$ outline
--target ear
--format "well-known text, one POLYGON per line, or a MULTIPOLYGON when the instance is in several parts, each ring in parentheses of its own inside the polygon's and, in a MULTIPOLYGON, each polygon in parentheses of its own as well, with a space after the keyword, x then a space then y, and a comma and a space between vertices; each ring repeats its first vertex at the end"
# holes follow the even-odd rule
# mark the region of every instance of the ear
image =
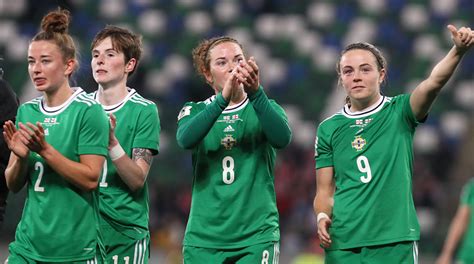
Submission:
POLYGON ((203 74, 208 84, 210 84, 212 87, 213 79, 212 74, 208 71, 205 69, 203 69, 203 74))
POLYGON ((128 73, 132 72, 135 68, 137 63, 137 60, 134 58, 132 58, 126 63, 125 68, 125 72, 128 73))
POLYGON ((64 74, 69 77, 72 74, 76 67, 77 63, 75 59, 69 59, 66 63, 65 71, 64 74))
POLYGON ((381 84, 385 81, 386 75, 386 71, 385 69, 381 69, 379 73, 379 84, 381 84))

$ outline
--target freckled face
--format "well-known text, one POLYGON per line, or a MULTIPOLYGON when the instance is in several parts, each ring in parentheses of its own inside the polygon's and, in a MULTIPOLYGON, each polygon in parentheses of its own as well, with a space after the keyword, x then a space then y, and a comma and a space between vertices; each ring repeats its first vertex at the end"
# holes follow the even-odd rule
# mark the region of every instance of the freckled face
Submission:
POLYGON ((359 49, 355 49, 346 52, 341 58, 340 63, 340 77, 343 86, 351 100, 358 100, 369 101, 371 102, 377 100, 380 93, 380 84, 385 77, 385 69, 378 70, 375 56, 370 51, 359 49))
POLYGON ((215 46, 209 51, 210 65, 210 71, 205 74, 207 80, 212 86, 216 91, 222 91, 225 83, 233 69, 238 65, 240 61, 245 60, 242 49, 237 43, 231 42, 224 42, 215 46))

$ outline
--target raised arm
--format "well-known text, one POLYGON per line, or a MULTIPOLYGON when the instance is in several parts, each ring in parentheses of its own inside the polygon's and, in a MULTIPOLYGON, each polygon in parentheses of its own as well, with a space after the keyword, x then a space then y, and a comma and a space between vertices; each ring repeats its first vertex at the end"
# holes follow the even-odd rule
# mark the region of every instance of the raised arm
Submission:
POLYGON ((242 83, 251 103, 252 103, 260 122, 264 133, 271 145, 276 148, 280 149, 288 145, 291 140, 291 130, 289 126, 287 118, 282 108, 276 104, 272 104, 266 95, 259 81, 259 69, 253 56, 246 62, 242 60, 236 70, 237 71, 236 76, 240 83, 242 83))
MULTIPOLYGON (((153 155, 152 150, 145 148, 133 148, 132 153, 132 159, 124 151, 115 135, 116 118, 112 113, 110 116, 109 141, 109 155, 119 175, 132 192, 134 192, 142 189, 146 181, 152 161, 153 155)), ((156 116, 151 118, 157 118, 156 116)))
POLYGON ((11 191, 15 193, 22 189, 26 182, 26 176, 28 161, 29 150, 25 144, 26 140, 20 132, 16 130, 16 128, 13 122, 9 120, 10 121, 6 121, 3 127, 3 135, 6 143, 10 151, 11 151, 9 161, 5 173, 6 182, 7 186, 11 191))
POLYGON ((442 88, 450 78, 464 55, 474 43, 474 31, 467 27, 462 27, 458 29, 452 25, 448 25, 447 27, 450 31, 454 45, 448 53, 433 69, 428 78, 419 84, 412 93, 410 100, 410 104, 413 112, 418 121, 425 118, 429 111, 431 106, 442 88))
POLYGON ((190 149, 197 145, 207 134, 214 124, 217 119, 228 104, 222 95, 220 93, 216 95, 215 100, 206 106, 205 109, 195 115, 188 117, 194 109, 189 106, 184 106, 178 118, 178 127, 176 137, 179 146, 185 149, 190 149))
POLYGON ((316 194, 313 205, 315 214, 317 215, 317 219, 318 235, 321 241, 322 247, 328 247, 331 245, 332 241, 328 230, 332 222, 331 221, 332 211, 334 202, 333 198, 335 190, 334 173, 334 167, 324 167, 316 170, 316 175, 317 189, 316 194))
POLYGON ((80 162, 72 161, 64 156, 45 140, 43 128, 39 122, 37 122, 36 126, 30 123, 27 123, 28 129, 23 123, 19 123, 20 131, 27 140, 27 145, 30 150, 39 154, 53 170, 77 187, 85 191, 93 191, 97 186, 104 161, 104 156, 96 155, 80 155, 80 162))

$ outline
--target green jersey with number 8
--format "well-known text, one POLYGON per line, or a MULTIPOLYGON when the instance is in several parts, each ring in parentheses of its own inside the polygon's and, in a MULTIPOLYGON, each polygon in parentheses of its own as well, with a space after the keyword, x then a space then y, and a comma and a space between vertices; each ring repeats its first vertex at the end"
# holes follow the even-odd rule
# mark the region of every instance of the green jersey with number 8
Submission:
MULTIPOLYGON (((90 259, 94 258, 97 244, 98 197, 96 191, 88 192, 82 191, 56 172, 36 153, 30 151, 28 160, 27 195, 25 206, 21 220, 17 227, 15 241, 10 244, 10 250, 41 262, 69 262, 90 259)), ((40 121, 44 129, 46 141, 65 157, 76 162, 80 162, 80 155, 107 155, 108 135, 109 124, 106 115, 101 106, 86 95, 80 88, 76 88, 74 94, 62 105, 55 107, 47 107, 41 97, 32 100, 24 104, 18 109, 17 122, 35 124, 40 121)))
MULTIPOLYGON (((273 169, 275 161, 276 152, 266 138, 257 115, 252 104, 248 98, 236 106, 228 106, 220 115, 204 138, 193 149, 192 155, 194 180, 193 184, 192 205, 183 244, 187 246, 223 249, 243 247, 273 241, 279 241, 279 225, 275 194, 273 169)), ((181 111, 178 124, 180 126, 205 109, 215 98, 214 96, 203 102, 187 102, 181 111)), ((286 117, 282 108, 274 100, 268 101, 279 114, 286 117)))
POLYGON ((339 112, 324 121, 319 125, 315 145, 316 169, 327 167, 333 167, 335 184, 334 203, 332 215, 332 224, 329 230, 332 240, 332 244, 329 250, 342 249, 385 244, 404 241, 412 241, 419 240, 420 232, 412 196, 413 138, 416 127, 418 123, 410 108, 410 95, 401 95, 392 98, 383 96, 375 105, 361 112, 351 112, 347 105, 339 112))

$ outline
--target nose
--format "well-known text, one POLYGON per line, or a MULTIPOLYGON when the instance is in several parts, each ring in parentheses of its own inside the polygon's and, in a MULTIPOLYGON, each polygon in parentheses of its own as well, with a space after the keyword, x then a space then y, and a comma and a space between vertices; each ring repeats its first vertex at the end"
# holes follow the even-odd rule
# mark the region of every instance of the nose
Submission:
POLYGON ((229 73, 233 71, 233 69, 239 65, 239 62, 237 61, 232 61, 228 64, 229 66, 229 70, 228 68, 229 73))
POLYGON ((99 65, 103 65, 104 63, 104 56, 100 54, 95 58, 97 64, 99 65))
POLYGON ((31 69, 34 74, 39 74, 41 71, 41 63, 35 62, 31 64, 31 69))
POLYGON ((353 81, 357 82, 355 81, 360 81, 361 79, 360 75, 360 71, 356 70, 355 72, 354 70, 353 81))

